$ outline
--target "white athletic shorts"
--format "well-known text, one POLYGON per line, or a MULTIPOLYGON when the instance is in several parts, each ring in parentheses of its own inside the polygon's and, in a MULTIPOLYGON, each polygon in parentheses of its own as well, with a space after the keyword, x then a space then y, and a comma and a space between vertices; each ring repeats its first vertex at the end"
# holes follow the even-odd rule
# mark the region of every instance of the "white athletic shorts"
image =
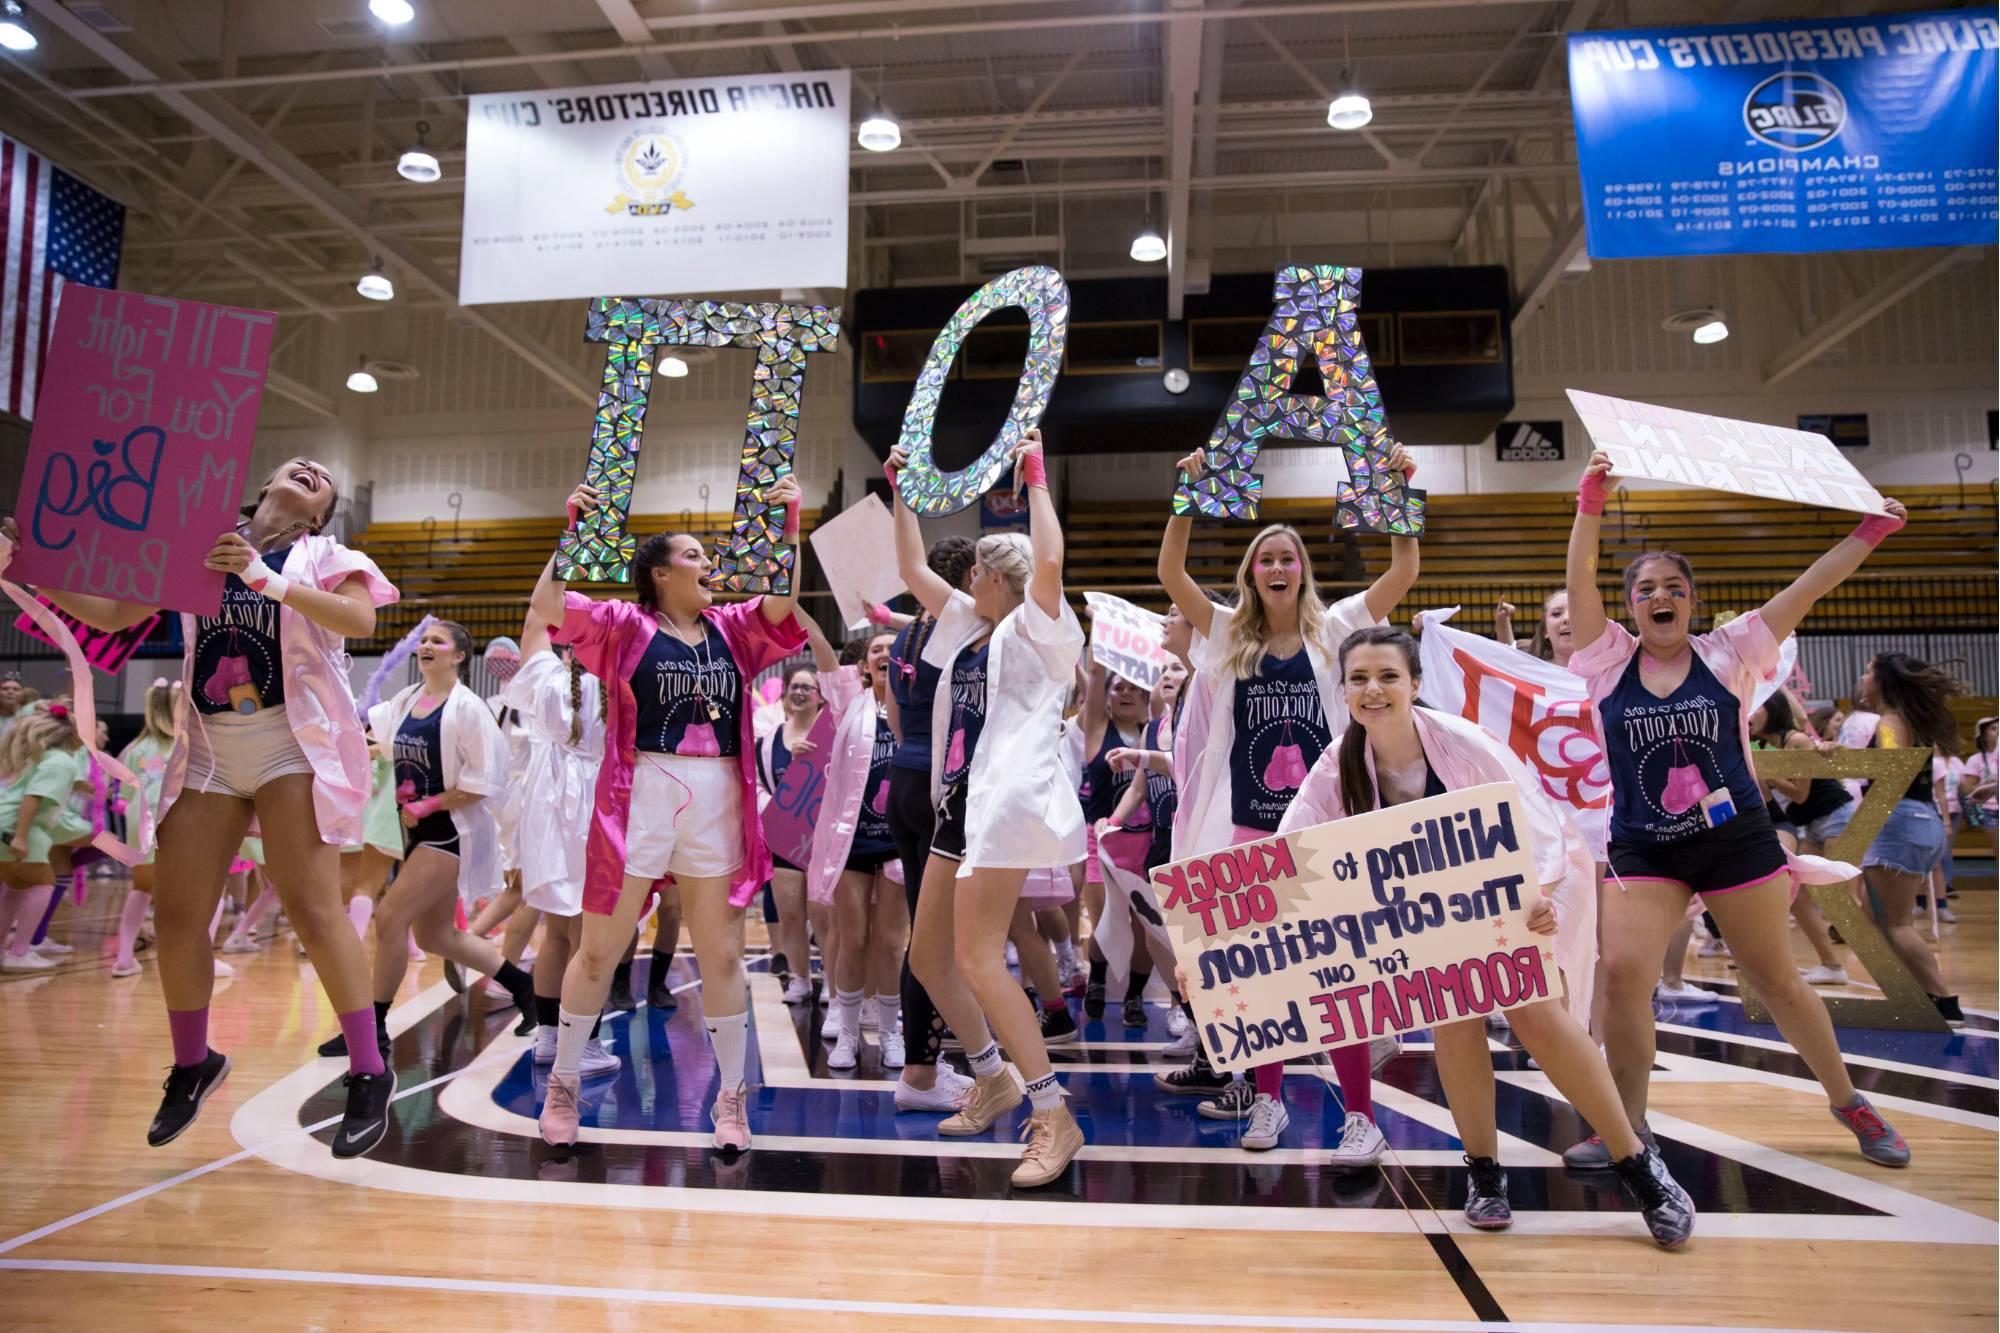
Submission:
POLYGON ((742 865, 741 783, 737 758, 675 755, 639 751, 636 758, 626 839, 626 874, 649 880, 665 876, 715 878, 732 876, 742 865))
POLYGON ((283 776, 313 773, 312 766, 292 733, 284 706, 280 705, 245 715, 217 714, 192 718, 187 728, 188 758, 183 791, 220 793, 250 800, 263 785, 283 776))

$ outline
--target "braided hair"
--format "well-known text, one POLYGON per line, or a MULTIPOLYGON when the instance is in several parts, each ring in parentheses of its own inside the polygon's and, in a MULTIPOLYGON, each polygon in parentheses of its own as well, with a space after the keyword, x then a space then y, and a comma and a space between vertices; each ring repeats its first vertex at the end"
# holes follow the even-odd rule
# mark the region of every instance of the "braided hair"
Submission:
MULTIPOLYGON (((581 744, 584 728, 582 702, 582 682, 586 673, 578 660, 572 654, 568 660, 571 718, 569 745, 574 749, 581 744)), ((600 688, 598 700, 598 718, 600 722, 606 722, 607 706, 606 692, 600 688)))

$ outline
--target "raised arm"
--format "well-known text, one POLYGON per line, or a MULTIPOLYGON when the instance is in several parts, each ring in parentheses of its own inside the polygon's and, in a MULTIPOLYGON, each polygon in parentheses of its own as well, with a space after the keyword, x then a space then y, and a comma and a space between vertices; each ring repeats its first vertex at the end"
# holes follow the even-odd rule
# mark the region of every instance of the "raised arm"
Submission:
MULTIPOLYGON (((1163 538, 1156 571, 1161 586, 1196 633, 1205 638, 1211 633, 1213 622, 1213 607, 1186 569, 1186 556, 1193 523, 1191 514, 1175 514, 1169 518, 1163 538)), ((1182 477, 1193 478, 1201 474, 1203 450, 1198 450, 1178 461, 1176 466, 1182 477)))
POLYGON ((1029 429, 1015 448, 1014 457, 1027 492, 1032 565, 1027 595, 1051 619, 1060 616, 1063 602, 1064 539, 1060 523, 1048 491, 1041 433, 1038 429, 1029 429))
POLYGON ((899 475, 906 462, 906 453, 899 445, 891 451, 884 468, 892 490, 891 508, 893 517, 896 554, 900 578, 927 613, 934 617, 941 615, 953 590, 929 565, 919 522, 914 512, 900 500, 899 475))
POLYGON ((531 602, 524 624, 521 637, 521 659, 523 664, 542 651, 550 649, 552 645, 550 623, 531 602))
POLYGON ((1762 608, 1762 622, 1779 643, 1795 630, 1814 605, 1860 567, 1881 541, 1902 527, 1907 517, 1905 507, 1893 499, 1886 501, 1888 514, 1866 516, 1853 530, 1762 608))
POLYGON ((802 493, 794 475, 788 473, 766 490, 763 497, 767 503, 782 504, 786 507, 786 524, 781 541, 795 548, 795 568, 791 592, 784 595, 766 594, 759 600, 759 610, 768 624, 782 625, 793 616, 798 606, 798 572, 796 568, 796 551, 800 538, 800 508, 802 493))
POLYGON ((1579 484, 1577 510, 1567 551, 1566 586, 1573 642, 1577 652, 1589 647, 1604 635, 1607 620, 1597 582, 1603 508, 1609 494, 1610 456, 1601 450, 1593 453, 1579 484))
POLYGON ((1512 603, 1502 599, 1496 603, 1494 611, 1494 637, 1496 641, 1511 648, 1517 646, 1518 642, 1515 635, 1513 619, 1516 609, 1512 603))
MULTIPOLYGON (((566 581, 556 575, 555 558, 553 553, 539 578, 530 600, 530 614, 540 617, 550 628, 561 626, 566 616, 565 598, 566 581)), ((571 526, 575 525, 577 519, 594 511, 600 504, 599 491, 588 484, 580 484, 565 502, 571 526)))
POLYGON ((798 618, 804 628, 816 670, 823 673, 829 673, 839 669, 838 656, 815 618, 801 613, 798 618))
POLYGON ((1084 736, 1086 757, 1095 755, 1101 746, 1109 723, 1108 708, 1108 689, 1109 675, 1102 663, 1090 655, 1084 666, 1085 682, 1083 698, 1078 717, 1084 736))
MULTIPOLYGON (((1420 559, 1418 538, 1405 536, 1391 536, 1391 563, 1365 592, 1365 604, 1371 619, 1386 619, 1415 584, 1419 573, 1420 559)), ((1391 470, 1403 472, 1406 481, 1413 479, 1417 469, 1403 445, 1395 444, 1387 465, 1391 470)))

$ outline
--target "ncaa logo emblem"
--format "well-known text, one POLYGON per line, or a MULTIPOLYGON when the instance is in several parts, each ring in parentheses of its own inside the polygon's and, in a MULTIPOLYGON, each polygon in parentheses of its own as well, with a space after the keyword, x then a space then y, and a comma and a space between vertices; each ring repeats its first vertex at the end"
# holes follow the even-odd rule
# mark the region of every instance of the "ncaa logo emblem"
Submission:
POLYGON ((1844 97, 1832 83, 1815 73, 1789 71, 1766 78, 1752 89, 1744 104, 1743 116, 1746 127, 1755 140, 1789 152, 1814 149, 1837 135, 1844 128, 1847 112, 1844 97))

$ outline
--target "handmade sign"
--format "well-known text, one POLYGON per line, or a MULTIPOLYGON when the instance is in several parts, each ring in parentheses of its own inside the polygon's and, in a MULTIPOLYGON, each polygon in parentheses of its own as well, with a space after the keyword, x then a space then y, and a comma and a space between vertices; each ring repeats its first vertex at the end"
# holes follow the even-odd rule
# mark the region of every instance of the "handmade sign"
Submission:
POLYGON ((1561 997, 1552 939, 1527 930, 1527 912, 1541 892, 1516 787, 1498 782, 1322 824, 1163 866, 1150 878, 1186 984, 1200 1040, 1216 1068, 1232 1071, 1561 997))
POLYGON ((1886 513, 1885 500, 1825 436, 1803 431, 1677 410, 1572 389, 1566 392, 1594 447, 1612 458, 1611 474, 1872 514, 1886 513))
POLYGON ((822 708, 807 738, 814 748, 792 757, 762 813, 765 840, 773 854, 797 866, 810 865, 812 839, 825 790, 826 770, 834 744, 836 721, 832 708, 822 708))
POLYGON ((62 291, 20 489, 21 544, 13 565, 15 577, 36 585, 211 616, 219 610, 225 575, 203 567, 217 536, 235 529, 277 316, 264 312, 69 284, 62 291))
MULTIPOLYGON (((1829 994, 1822 997, 1836 1025, 1878 1029, 1946 1032, 1950 1030, 1925 991, 1854 897, 1849 883, 1803 885, 1883 994, 1881 998, 1829 994)), ((1919 773, 1928 771, 1932 755, 1930 749, 1758 750, 1751 759, 1759 780, 1828 778, 1870 781, 1845 831, 1822 850, 1825 857, 1858 866, 1897 804, 1919 773)), ((1767 1024, 1774 1020, 1745 975, 1739 972, 1745 1019, 1767 1024)))
POLYGON ((626 531, 658 346, 743 347, 757 351, 731 534, 716 552, 711 587, 723 591, 790 594, 796 551, 783 540, 785 506, 764 503, 764 491, 791 472, 808 354, 836 350, 841 312, 839 307, 654 299, 597 298, 587 314, 585 340, 609 344, 584 479, 601 492, 601 507, 572 525, 556 546, 556 573, 565 580, 629 582, 635 539, 626 531))
POLYGON ((899 479, 900 497, 916 514, 933 517, 956 513, 974 503, 999 480, 1021 435, 1039 423, 1061 370, 1069 317, 1069 288, 1054 268, 1036 265, 1014 270, 984 285, 961 305, 933 342, 905 412, 898 443, 908 455, 899 479), (1029 319, 1028 349, 1014 401, 997 437, 973 464, 955 473, 941 474, 932 459, 932 429, 946 379, 966 335, 990 313, 1009 306, 1023 308, 1029 319))
POLYGON ((894 529, 892 516, 881 498, 870 493, 832 519, 822 522, 808 538, 837 603, 843 624, 851 625, 866 619, 865 601, 883 604, 905 591, 894 557, 894 529))
POLYGON ((1092 612, 1090 643, 1091 657, 1105 669, 1149 690, 1156 686, 1169 657, 1164 645, 1164 618, 1111 594, 1089 591, 1083 594, 1092 612))
POLYGON ((1423 532, 1425 492, 1405 487, 1403 477, 1386 467, 1394 445, 1358 320, 1362 269, 1325 264, 1283 266, 1276 271, 1273 313, 1205 447, 1202 473, 1178 482, 1172 512, 1251 520, 1256 519, 1263 478, 1251 471, 1265 438, 1335 445, 1342 449, 1346 474, 1335 490, 1337 525, 1349 529, 1414 536, 1423 532), (1311 356, 1328 390, 1327 398, 1291 393, 1301 358, 1311 356))
MULTIPOLYGON (((112 632, 98 630, 73 617, 45 597, 38 594, 35 600, 69 628, 86 660, 99 671, 114 675, 150 636, 160 622, 160 616, 157 612, 138 624, 123 630, 112 632)), ((52 646, 61 647, 57 640, 42 630, 35 619, 24 612, 15 620, 15 630, 52 646)))

